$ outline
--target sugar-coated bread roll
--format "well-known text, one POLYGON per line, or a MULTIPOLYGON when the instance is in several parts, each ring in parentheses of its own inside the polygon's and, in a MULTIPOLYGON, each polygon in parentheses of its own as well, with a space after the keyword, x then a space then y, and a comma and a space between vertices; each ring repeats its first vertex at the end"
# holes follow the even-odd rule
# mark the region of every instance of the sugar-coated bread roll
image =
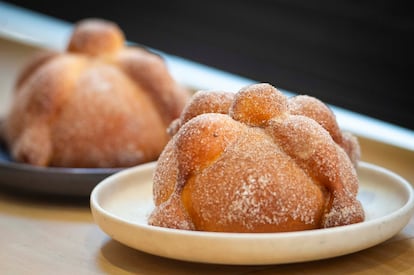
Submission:
POLYGON ((307 96, 286 97, 269 84, 256 84, 244 88, 235 94, 222 92, 197 92, 188 104, 179 118, 171 124, 170 132, 173 136, 160 156, 154 175, 153 191, 155 207, 148 220, 151 225, 178 229, 223 232, 279 232, 315 229, 358 223, 364 220, 364 211, 357 198, 358 180, 355 168, 359 158, 360 150, 356 138, 349 134, 343 134, 338 126, 334 115, 328 107, 317 99, 307 96))
POLYGON ((18 76, 15 87, 14 96, 10 111, 5 119, 3 134, 12 156, 17 161, 40 166, 83 167, 126 167, 149 161, 156 160, 169 139, 166 129, 171 122, 179 116, 189 96, 189 92, 174 81, 163 60, 159 56, 141 48, 125 45, 124 34, 115 23, 98 19, 87 19, 76 24, 65 52, 41 52, 31 58, 18 76))

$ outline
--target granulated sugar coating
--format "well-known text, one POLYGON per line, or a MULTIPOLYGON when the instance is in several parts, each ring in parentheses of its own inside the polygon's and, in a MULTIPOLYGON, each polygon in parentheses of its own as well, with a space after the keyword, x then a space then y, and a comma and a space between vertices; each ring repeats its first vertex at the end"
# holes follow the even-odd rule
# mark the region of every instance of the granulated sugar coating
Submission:
POLYGON ((358 183, 355 167, 359 157, 359 148, 356 139, 341 132, 331 111, 321 102, 316 99, 304 96, 288 99, 273 87, 267 84, 256 84, 245 88, 233 96, 215 92, 203 92, 187 105, 179 121, 175 122, 177 131, 161 154, 154 176, 154 200, 156 208, 148 220, 151 225, 180 229, 222 232, 279 232, 305 230, 344 225, 364 221, 364 213, 360 202, 356 199, 358 183))
POLYGON ((112 22, 96 19, 87 19, 77 23, 69 39, 67 50, 60 52, 39 52, 27 60, 18 75, 10 110, 5 118, 1 133, 14 161, 40 166, 75 167, 128 167, 156 160, 170 138, 165 129, 180 115, 189 96, 189 92, 178 84, 169 72, 165 62, 157 55, 137 47, 126 45, 122 30, 112 22))

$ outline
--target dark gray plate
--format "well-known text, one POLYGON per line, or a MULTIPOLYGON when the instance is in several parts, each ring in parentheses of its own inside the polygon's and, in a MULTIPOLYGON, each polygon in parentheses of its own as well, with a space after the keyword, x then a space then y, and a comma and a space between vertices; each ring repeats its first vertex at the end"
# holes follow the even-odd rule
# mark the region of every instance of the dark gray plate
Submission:
POLYGON ((123 169, 124 168, 71 168, 49 167, 41 167, 20 163, 13 161, 4 145, 0 143, 0 185, 10 188, 27 192, 32 192, 46 194, 50 194, 70 196, 89 196, 93 188, 103 179, 123 169))

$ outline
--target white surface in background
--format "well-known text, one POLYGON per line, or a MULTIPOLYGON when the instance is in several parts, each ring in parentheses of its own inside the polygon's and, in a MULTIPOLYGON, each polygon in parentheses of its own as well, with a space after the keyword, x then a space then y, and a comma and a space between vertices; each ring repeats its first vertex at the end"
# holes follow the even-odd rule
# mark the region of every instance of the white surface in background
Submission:
MULTIPOLYGON (((66 46, 67 40, 72 30, 72 25, 64 21, 20 8, 0 1, 0 36, 25 43, 52 49, 63 50, 66 46)), ((166 61, 172 74, 177 81, 185 85, 199 89, 230 91, 236 92, 242 87, 256 82, 255 81, 229 73, 175 56, 154 50, 162 56, 166 61)), ((335 106, 330 106, 335 113, 340 127, 357 135, 414 151, 414 131, 376 119, 340 108, 335 106)), ((294 95, 294 93, 283 90, 280 90, 288 96, 294 95)))

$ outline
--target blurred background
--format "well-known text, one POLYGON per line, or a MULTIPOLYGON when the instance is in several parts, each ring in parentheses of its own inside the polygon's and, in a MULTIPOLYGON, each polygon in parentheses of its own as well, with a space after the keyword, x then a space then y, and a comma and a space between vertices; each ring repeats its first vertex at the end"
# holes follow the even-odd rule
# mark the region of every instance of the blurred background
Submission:
POLYGON ((236 1, 232 0, 186 1, 82 1, 10 0, 4 2, 16 5, 73 23, 85 18, 98 17, 116 22, 124 31, 128 40, 135 42, 220 69, 297 93, 315 96, 326 102, 407 128, 414 129, 414 102, 411 67, 414 62, 413 54, 414 20, 413 11, 409 5, 399 1, 349 0, 327 1, 282 0, 236 1))

